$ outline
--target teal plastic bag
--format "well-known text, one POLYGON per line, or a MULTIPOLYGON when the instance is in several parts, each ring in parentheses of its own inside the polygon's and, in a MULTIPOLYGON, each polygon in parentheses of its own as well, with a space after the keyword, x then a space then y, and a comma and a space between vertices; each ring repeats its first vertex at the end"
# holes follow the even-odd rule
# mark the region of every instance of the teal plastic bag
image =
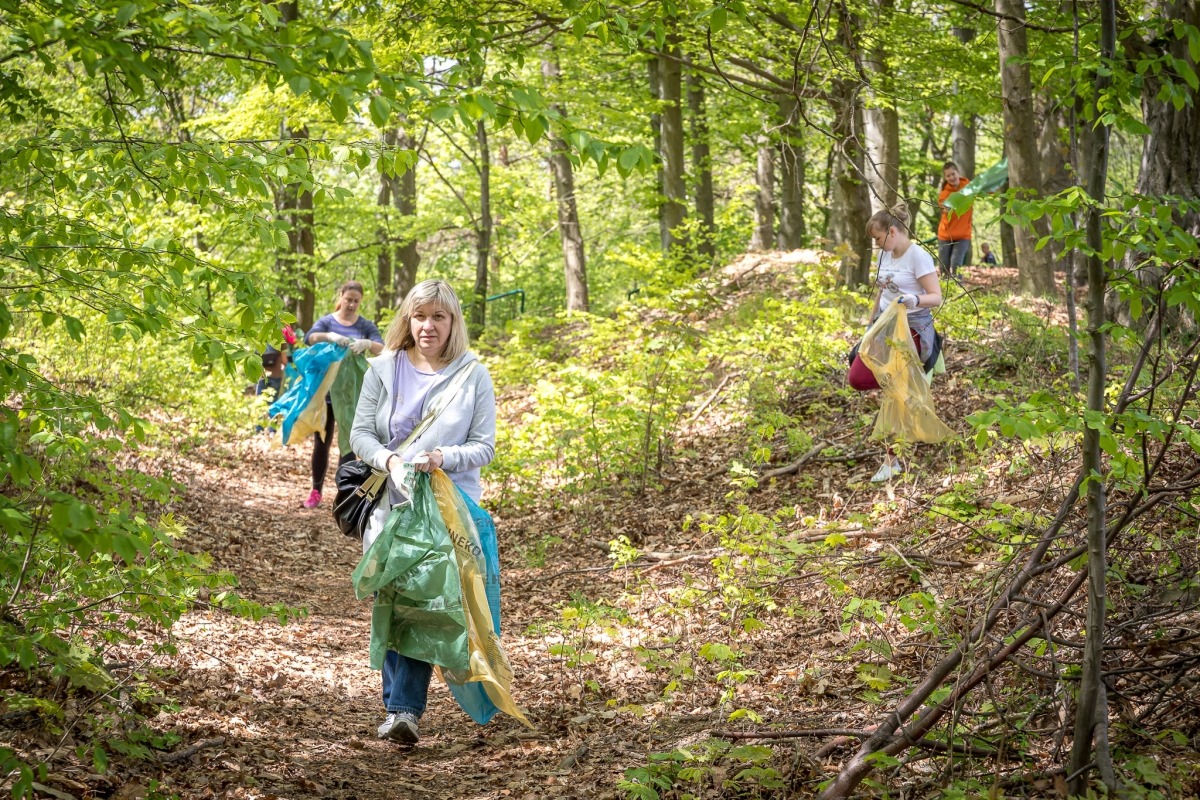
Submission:
MULTIPOLYGON (((304 412, 316 403, 324 403, 325 397, 322 387, 329 369, 343 359, 348 350, 331 343, 322 343, 297 351, 294 358, 295 369, 298 373, 298 379, 291 382, 285 394, 269 406, 268 415, 273 418, 282 414, 281 441, 285 444, 293 444, 293 428, 304 412)), ((323 411, 323 405, 316 410, 323 411)))
MULTIPOLYGON (((500 571, 495 526, 491 516, 460 489, 460 494, 470 513, 478 532, 486 570, 485 590, 492 616, 494 631, 499 636, 501 627, 500 606, 500 571)), ((472 720, 481 725, 488 723, 500 711, 480 683, 461 684, 447 681, 448 687, 460 707, 472 720)))

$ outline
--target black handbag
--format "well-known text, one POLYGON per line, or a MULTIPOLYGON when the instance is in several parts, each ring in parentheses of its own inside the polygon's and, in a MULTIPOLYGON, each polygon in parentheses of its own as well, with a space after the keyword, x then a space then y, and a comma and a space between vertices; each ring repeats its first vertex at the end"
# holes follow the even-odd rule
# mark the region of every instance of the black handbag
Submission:
POLYGON ((388 473, 377 470, 361 459, 355 459, 338 466, 335 477, 337 491, 332 511, 335 522, 340 531, 348 536, 362 540, 370 518, 387 486, 388 473))
MULTIPOLYGON (((356 458, 341 465, 336 469, 335 478, 337 491, 332 510, 335 523, 341 532, 347 536, 363 540, 371 516, 387 488, 389 473, 374 468, 364 460, 356 458)), ((425 431, 452 397, 461 387, 477 362, 469 361, 457 370, 439 399, 445 398, 429 410, 403 443, 398 446, 397 451, 402 452, 425 431)), ((391 414, 395 414, 396 398, 393 397, 391 414)))

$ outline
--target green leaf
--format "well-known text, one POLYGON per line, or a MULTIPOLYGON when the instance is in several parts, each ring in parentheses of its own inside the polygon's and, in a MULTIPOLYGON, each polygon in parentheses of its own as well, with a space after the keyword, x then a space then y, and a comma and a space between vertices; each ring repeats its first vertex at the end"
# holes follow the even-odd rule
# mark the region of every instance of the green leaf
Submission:
POLYGON ((725 8, 717 6, 714 10, 710 18, 710 28, 713 33, 718 33, 726 26, 727 20, 727 12, 725 8))
POLYGON ((128 3, 119 8, 116 18, 116 26, 123 27, 135 16, 139 9, 136 3, 128 3))
POLYGON ((627 173, 633 170, 640 160, 641 154, 639 148, 630 148, 623 151, 619 157, 618 162, 618 166, 623 172, 627 173))
POLYGON ((391 113, 391 105, 387 98, 380 95, 374 95, 371 99, 369 105, 370 114, 372 121, 377 127, 382 128, 386 125, 391 113))
POLYGON ((342 123, 346 120, 348 113, 348 107, 345 99, 339 92, 334 92, 330 98, 330 110, 333 117, 338 123, 342 123))

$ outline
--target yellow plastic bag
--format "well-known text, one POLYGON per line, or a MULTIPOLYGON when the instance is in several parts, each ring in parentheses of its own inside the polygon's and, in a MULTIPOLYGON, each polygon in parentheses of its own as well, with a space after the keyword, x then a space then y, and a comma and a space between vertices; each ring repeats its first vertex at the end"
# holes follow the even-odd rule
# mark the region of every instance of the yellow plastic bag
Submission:
POLYGON ((487 696, 497 708, 528 726, 533 727, 511 696, 512 669, 493 626, 493 618, 485 585, 485 570, 483 550, 469 512, 459 492, 449 477, 440 469, 431 475, 431 483, 440 513, 453 546, 459 570, 467 632, 469 663, 467 674, 461 674, 439 667, 447 683, 462 684, 477 682, 481 684, 487 696))
POLYGON ((877 439, 890 438, 912 442, 938 443, 953 435, 953 431, 940 421, 934 410, 932 399, 921 361, 912 340, 905 307, 897 301, 888 307, 865 333, 858 352, 863 362, 873 373, 883 392, 883 399, 872 437, 877 439))

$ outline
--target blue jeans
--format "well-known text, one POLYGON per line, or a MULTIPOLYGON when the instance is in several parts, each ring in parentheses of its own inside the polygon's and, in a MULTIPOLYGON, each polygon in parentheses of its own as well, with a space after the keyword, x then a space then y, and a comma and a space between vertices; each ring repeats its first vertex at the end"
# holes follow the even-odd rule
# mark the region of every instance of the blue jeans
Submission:
POLYGON ((942 274, 948 276, 957 275, 959 268, 965 264, 969 257, 971 246, 971 239, 949 240, 938 240, 939 261, 942 274))
POLYGON ((408 712, 419 718, 425 711, 432 672, 432 665, 408 657, 389 650, 386 654, 382 671, 382 698, 387 713, 408 712))

